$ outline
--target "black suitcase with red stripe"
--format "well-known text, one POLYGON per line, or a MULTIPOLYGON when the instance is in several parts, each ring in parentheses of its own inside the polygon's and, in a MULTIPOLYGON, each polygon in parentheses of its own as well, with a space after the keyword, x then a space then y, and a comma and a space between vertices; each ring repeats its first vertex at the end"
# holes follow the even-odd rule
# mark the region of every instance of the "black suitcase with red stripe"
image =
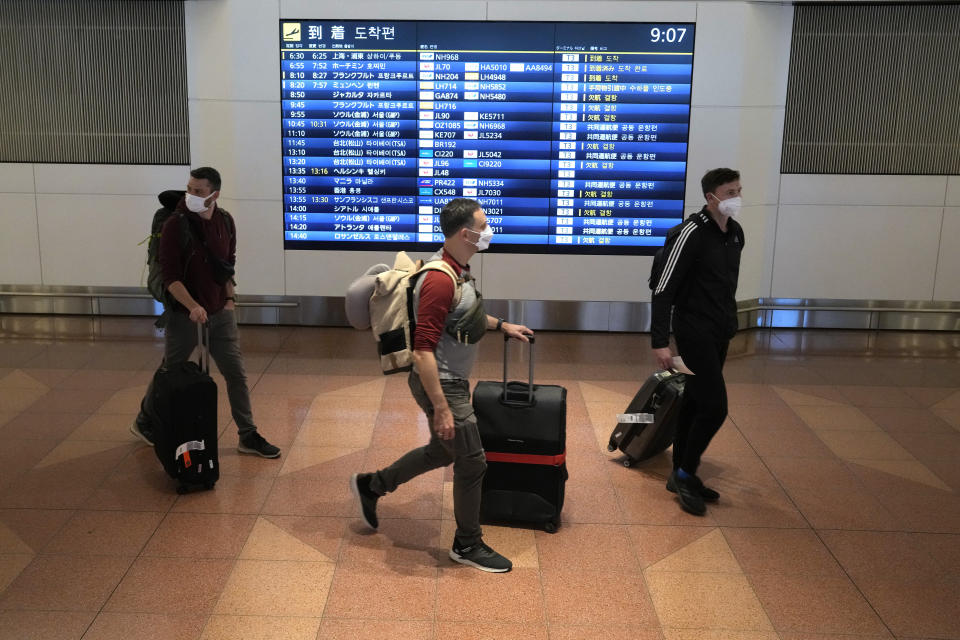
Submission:
POLYGON ((488 465, 482 487, 481 519, 493 523, 522 523, 541 524, 547 532, 555 532, 559 525, 568 473, 565 462, 566 450, 566 388, 555 385, 533 385, 533 338, 531 337, 529 382, 507 382, 507 343, 505 339, 503 382, 481 381, 476 385, 473 395, 473 406, 488 465))

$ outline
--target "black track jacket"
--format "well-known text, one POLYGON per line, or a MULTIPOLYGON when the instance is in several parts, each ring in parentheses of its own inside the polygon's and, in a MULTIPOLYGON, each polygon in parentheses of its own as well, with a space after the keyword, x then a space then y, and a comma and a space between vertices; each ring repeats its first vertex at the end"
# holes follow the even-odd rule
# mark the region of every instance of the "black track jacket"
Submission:
POLYGON ((674 308, 674 324, 696 331, 704 337, 720 341, 732 338, 737 329, 737 312, 735 295, 737 287, 741 254, 744 244, 743 228, 733 219, 728 220, 726 233, 722 232, 705 207, 682 223, 680 231, 665 248, 667 258, 660 279, 654 284, 652 303, 651 338, 653 349, 667 347, 669 343, 670 311, 674 308))

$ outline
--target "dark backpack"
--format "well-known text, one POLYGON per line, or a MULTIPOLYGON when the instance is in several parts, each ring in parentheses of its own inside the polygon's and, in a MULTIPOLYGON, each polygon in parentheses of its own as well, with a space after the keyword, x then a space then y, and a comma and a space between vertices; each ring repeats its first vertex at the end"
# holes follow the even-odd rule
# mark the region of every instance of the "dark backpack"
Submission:
MULTIPOLYGON (((163 275, 159 260, 159 243, 163 227, 169 218, 174 215, 184 215, 177 213, 176 207, 185 194, 184 190, 168 190, 157 195, 162 207, 155 212, 151 226, 151 234, 139 244, 148 243, 146 263, 147 269, 147 280, 146 285, 153 298, 168 307, 174 302, 173 298, 165 288, 163 280, 163 275)), ((180 242, 181 254, 187 254, 183 262, 183 273, 185 274, 187 265, 196 251, 196 245, 192 225, 188 223, 179 225, 181 234, 180 242)), ((225 212, 231 238, 235 235, 235 229, 232 217, 225 212)))
MULTIPOLYGON (((665 267, 669 250, 672 246, 686 221, 684 221, 668 230, 665 238, 664 245, 657 250, 654 256, 648 281, 649 288, 652 290, 656 289, 665 267)), ((698 226, 703 225, 700 216, 695 214, 692 218, 698 226)))

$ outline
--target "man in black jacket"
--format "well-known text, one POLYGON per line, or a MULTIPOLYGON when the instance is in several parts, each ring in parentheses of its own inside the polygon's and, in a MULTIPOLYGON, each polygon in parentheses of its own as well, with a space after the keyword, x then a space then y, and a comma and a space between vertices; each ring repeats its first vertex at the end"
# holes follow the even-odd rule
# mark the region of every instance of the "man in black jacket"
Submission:
POLYGON ((714 502, 720 498, 717 492, 705 486, 696 474, 702 455, 727 416, 727 396, 722 371, 729 342, 737 330, 736 291, 744 236, 742 228, 735 219, 741 208, 740 173, 732 169, 718 168, 705 173, 701 183, 706 203, 702 210, 688 218, 665 246, 666 262, 653 287, 652 308, 652 348, 657 364, 664 369, 674 367, 669 346, 670 313, 673 309, 673 331, 677 349, 686 367, 696 374, 687 377, 673 449, 673 470, 667 482, 667 489, 678 494, 683 509, 695 515, 706 514, 705 502, 714 502))

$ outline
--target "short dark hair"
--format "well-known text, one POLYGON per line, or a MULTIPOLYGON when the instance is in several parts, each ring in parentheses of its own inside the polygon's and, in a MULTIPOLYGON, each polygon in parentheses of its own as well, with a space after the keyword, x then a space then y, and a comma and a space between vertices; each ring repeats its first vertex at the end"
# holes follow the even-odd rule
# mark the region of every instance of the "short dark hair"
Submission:
POLYGON ((207 180, 211 187, 212 191, 219 191, 221 187, 221 177, 219 172, 215 169, 211 167, 200 167, 190 171, 190 176, 196 179, 202 179, 207 180))
POLYGON ((713 193, 721 185, 736 181, 740 179, 740 173, 735 170, 727 168, 717 168, 707 172, 701 180, 701 184, 704 196, 709 193, 713 193))
POLYGON ((448 238, 464 227, 468 227, 474 223, 474 214, 481 209, 480 203, 475 200, 467 198, 455 198, 447 203, 442 209, 440 213, 440 224, 444 237, 448 238))

